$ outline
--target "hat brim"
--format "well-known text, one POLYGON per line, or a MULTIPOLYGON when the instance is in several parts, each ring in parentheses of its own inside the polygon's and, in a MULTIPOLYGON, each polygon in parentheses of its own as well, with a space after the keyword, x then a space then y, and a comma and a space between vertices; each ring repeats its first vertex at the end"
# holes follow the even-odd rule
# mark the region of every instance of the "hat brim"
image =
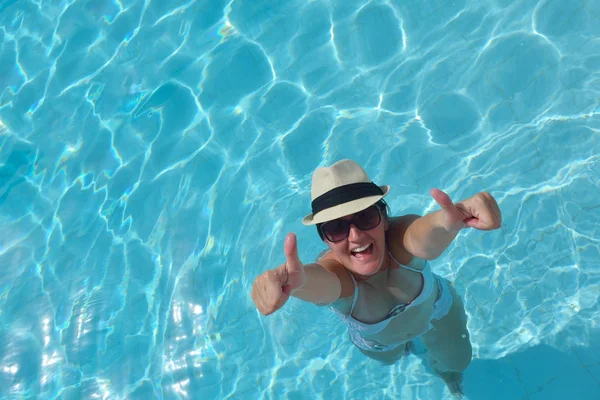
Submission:
POLYGON ((344 203, 321 211, 315 214, 310 214, 304 217, 302 221, 303 225, 314 225, 333 220, 359 212, 367 208, 376 203, 388 194, 390 190, 390 185, 382 185, 384 186, 379 186, 383 192, 383 195, 370 196, 344 203))

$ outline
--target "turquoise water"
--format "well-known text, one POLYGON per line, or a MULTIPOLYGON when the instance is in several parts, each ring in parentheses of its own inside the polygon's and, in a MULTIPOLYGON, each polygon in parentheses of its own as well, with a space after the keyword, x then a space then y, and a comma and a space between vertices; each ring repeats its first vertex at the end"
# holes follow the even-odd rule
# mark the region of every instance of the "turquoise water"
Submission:
POLYGON ((315 168, 347 157, 360 162, 376 182, 393 186, 388 201, 395 214, 425 213, 436 209, 428 188, 439 187, 457 201, 484 189, 495 195, 503 212, 504 228, 490 233, 464 231, 431 269, 453 281, 465 301, 475 358, 465 375, 465 399, 599 399, 600 387, 600 3, 596 1, 394 1, 282 1, 274 0, 120 1, 0 0, 0 397, 4 399, 436 399, 448 396, 441 382, 427 371, 418 357, 411 355, 389 368, 364 358, 350 343, 339 321, 329 311, 293 299, 277 314, 265 318, 256 311, 248 294, 256 275, 283 262, 283 237, 292 230, 298 235, 301 260, 311 262, 324 247, 313 229, 303 227, 299 219, 310 211, 310 175, 315 168))

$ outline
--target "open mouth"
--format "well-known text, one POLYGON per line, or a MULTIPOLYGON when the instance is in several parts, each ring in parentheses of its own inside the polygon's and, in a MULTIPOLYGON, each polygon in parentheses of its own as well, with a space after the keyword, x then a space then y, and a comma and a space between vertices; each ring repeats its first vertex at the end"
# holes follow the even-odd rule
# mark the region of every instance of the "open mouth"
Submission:
POLYGON ((368 255, 372 254, 373 248, 373 244, 369 244, 364 246, 356 248, 351 251, 351 253, 354 257, 361 258, 368 255))

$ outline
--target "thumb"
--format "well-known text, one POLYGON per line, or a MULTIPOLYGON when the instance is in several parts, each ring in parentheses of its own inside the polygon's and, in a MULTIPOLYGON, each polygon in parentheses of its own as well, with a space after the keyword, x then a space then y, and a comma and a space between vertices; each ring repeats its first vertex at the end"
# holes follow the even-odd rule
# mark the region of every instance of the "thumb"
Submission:
POLYGON ((450 197, 444 192, 438 189, 430 189, 430 194, 439 205, 448 215, 452 221, 461 221, 466 218, 452 201, 450 197))
POLYGON ((286 258, 286 268, 289 273, 298 272, 302 269, 303 265, 298 256, 297 241, 296 235, 293 233, 289 233, 286 237, 284 244, 284 251, 286 258))

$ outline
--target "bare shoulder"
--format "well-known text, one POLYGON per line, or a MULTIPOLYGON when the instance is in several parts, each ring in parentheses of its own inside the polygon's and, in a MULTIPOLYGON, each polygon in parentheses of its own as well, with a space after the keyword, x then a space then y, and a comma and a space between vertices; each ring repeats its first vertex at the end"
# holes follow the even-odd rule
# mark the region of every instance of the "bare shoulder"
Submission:
POLYGON ((421 216, 414 214, 408 214, 402 216, 390 218, 390 224, 387 235, 387 244, 390 251, 396 260, 402 264, 407 265, 412 261, 413 255, 407 251, 404 245, 404 235, 411 224, 421 216))
POLYGON ((333 252, 329 251, 316 261, 320 265, 325 269, 335 274, 339 278, 341 285, 341 297, 346 297, 351 296, 354 292, 354 283, 350 275, 350 273, 342 263, 338 261, 333 252))
POLYGON ((415 214, 409 214, 390 218, 390 231, 394 231, 397 234, 403 235, 407 228, 415 221, 422 216, 415 214))

